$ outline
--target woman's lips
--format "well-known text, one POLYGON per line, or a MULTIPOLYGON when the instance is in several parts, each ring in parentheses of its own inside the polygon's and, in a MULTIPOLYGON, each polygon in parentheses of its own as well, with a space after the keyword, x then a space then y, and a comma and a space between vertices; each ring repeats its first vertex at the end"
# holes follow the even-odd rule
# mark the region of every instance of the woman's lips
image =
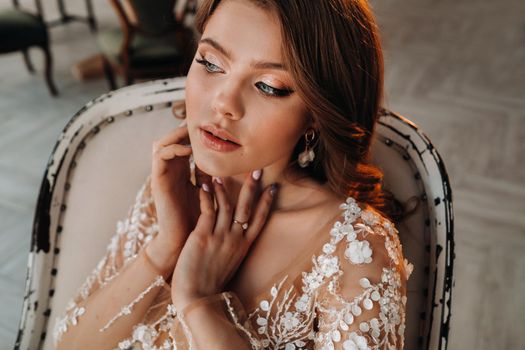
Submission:
POLYGON ((223 140, 214 136, 214 135, 204 130, 200 129, 200 134, 202 142, 205 146, 213 150, 221 152, 231 152, 236 150, 241 147, 241 146, 232 142, 223 140))

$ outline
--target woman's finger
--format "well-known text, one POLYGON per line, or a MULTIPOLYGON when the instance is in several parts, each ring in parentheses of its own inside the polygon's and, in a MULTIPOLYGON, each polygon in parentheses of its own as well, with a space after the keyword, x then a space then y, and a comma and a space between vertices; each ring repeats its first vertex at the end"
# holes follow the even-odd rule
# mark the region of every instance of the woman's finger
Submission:
POLYGON ((226 194, 225 189, 220 178, 216 178, 213 180, 215 192, 214 192, 217 200, 218 208, 217 216, 217 220, 215 225, 214 234, 223 234, 229 232, 232 220, 232 211, 233 209, 226 194))
POLYGON ((272 184, 271 186, 267 187, 260 197, 253 214, 252 217, 251 223, 245 234, 246 240, 251 244, 256 238, 266 222, 277 190, 277 184, 272 184))
POLYGON ((184 127, 175 128, 175 129, 171 131, 166 135, 161 138, 154 143, 159 149, 165 146, 172 144, 176 144, 189 143, 189 136, 188 129, 185 125, 184 127))
POLYGON ((189 156, 192 152, 192 148, 178 144, 170 144, 172 145, 164 146, 161 150, 160 148, 159 154, 160 158, 164 160, 169 160, 177 156, 180 157, 185 157, 189 156))
MULTIPOLYGON (((257 188, 258 181, 262 173, 262 170, 256 170, 246 179, 240 191, 234 216, 236 217, 232 218, 242 222, 246 222, 250 221, 250 217, 252 209, 254 199, 257 188)), ((240 225, 232 223, 232 230, 234 226, 240 227, 240 225)))
POLYGON ((211 183, 212 181, 212 177, 208 174, 204 172, 196 165, 195 166, 195 178, 197 186, 204 183, 211 183))
POLYGON ((214 206, 212 194, 209 191, 209 185, 203 184, 199 191, 200 207, 201 213, 199 217, 196 225, 194 231, 203 234, 211 234, 214 228, 216 217, 216 212, 214 206))
POLYGON ((172 144, 161 148, 156 151, 153 155, 152 173, 157 176, 165 173, 169 168, 169 161, 173 160, 176 157, 188 157, 191 155, 192 149, 188 147, 176 144, 172 144))

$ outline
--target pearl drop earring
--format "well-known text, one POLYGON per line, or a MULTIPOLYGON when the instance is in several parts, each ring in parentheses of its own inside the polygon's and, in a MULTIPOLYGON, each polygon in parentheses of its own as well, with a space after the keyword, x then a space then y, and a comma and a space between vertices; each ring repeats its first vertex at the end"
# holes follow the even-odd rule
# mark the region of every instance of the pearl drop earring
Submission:
POLYGON ((315 137, 315 133, 314 129, 309 129, 305 134, 305 140, 306 144, 305 146, 305 150, 299 154, 298 158, 298 162, 301 167, 303 168, 307 166, 313 161, 315 157, 315 153, 314 152, 310 147, 311 142, 313 141, 315 137))

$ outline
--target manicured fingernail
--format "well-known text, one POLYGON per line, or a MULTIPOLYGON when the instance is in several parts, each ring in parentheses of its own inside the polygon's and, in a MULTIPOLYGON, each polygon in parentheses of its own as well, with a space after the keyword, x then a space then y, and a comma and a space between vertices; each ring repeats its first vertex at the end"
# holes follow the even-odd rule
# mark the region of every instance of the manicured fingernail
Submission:
POLYGON ((209 186, 205 183, 203 183, 202 186, 203 190, 207 192, 210 192, 209 186))
POLYGON ((271 184, 270 189, 270 193, 273 197, 277 191, 278 187, 277 183, 273 183, 274 184, 271 184))
POLYGON ((213 177, 213 181, 214 179, 217 183, 222 184, 223 184, 222 179, 219 177, 213 177))
POLYGON ((185 120, 183 120, 179 125, 179 127, 182 127, 186 125, 187 124, 185 120))
POLYGON ((260 178, 261 174, 262 173, 260 169, 258 170, 256 170, 252 172, 252 178, 256 180, 258 180, 260 178))
POLYGON ((191 148, 192 147, 191 144, 183 144, 184 147, 191 148))

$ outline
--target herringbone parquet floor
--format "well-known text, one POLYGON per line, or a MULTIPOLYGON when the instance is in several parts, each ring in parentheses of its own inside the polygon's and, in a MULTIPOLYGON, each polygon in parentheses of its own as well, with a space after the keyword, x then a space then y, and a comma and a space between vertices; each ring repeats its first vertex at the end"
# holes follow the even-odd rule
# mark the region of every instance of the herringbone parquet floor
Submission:
MULTIPOLYGON (((449 349, 525 349, 525 220, 525 15, 525 3, 519 0, 440 0, 372 0, 372 4, 382 33, 386 70, 386 106, 417 123, 435 144, 445 161, 452 184, 455 214, 456 237, 455 288, 453 294, 452 330, 449 349)), ((106 91, 105 81, 81 83, 74 80, 69 71, 72 64, 96 52, 95 40, 84 24, 74 23, 51 29, 55 66, 55 77, 61 96, 55 99, 49 97, 41 75, 43 57, 37 49, 30 51, 39 75, 29 75, 19 54, 0 55, 0 242, 0 349, 12 349, 21 310, 33 212, 41 177, 54 142, 65 123, 84 103, 106 91)), ((107 2, 94 0, 96 14, 103 28, 117 23, 107 2)), ((44 8, 48 20, 56 19, 57 10, 53 1, 46 1, 44 8)), ((70 12, 84 13, 83 0, 67 1, 70 12)), ((11 6, 11 0, 0 0, 0 9, 11 6)))

